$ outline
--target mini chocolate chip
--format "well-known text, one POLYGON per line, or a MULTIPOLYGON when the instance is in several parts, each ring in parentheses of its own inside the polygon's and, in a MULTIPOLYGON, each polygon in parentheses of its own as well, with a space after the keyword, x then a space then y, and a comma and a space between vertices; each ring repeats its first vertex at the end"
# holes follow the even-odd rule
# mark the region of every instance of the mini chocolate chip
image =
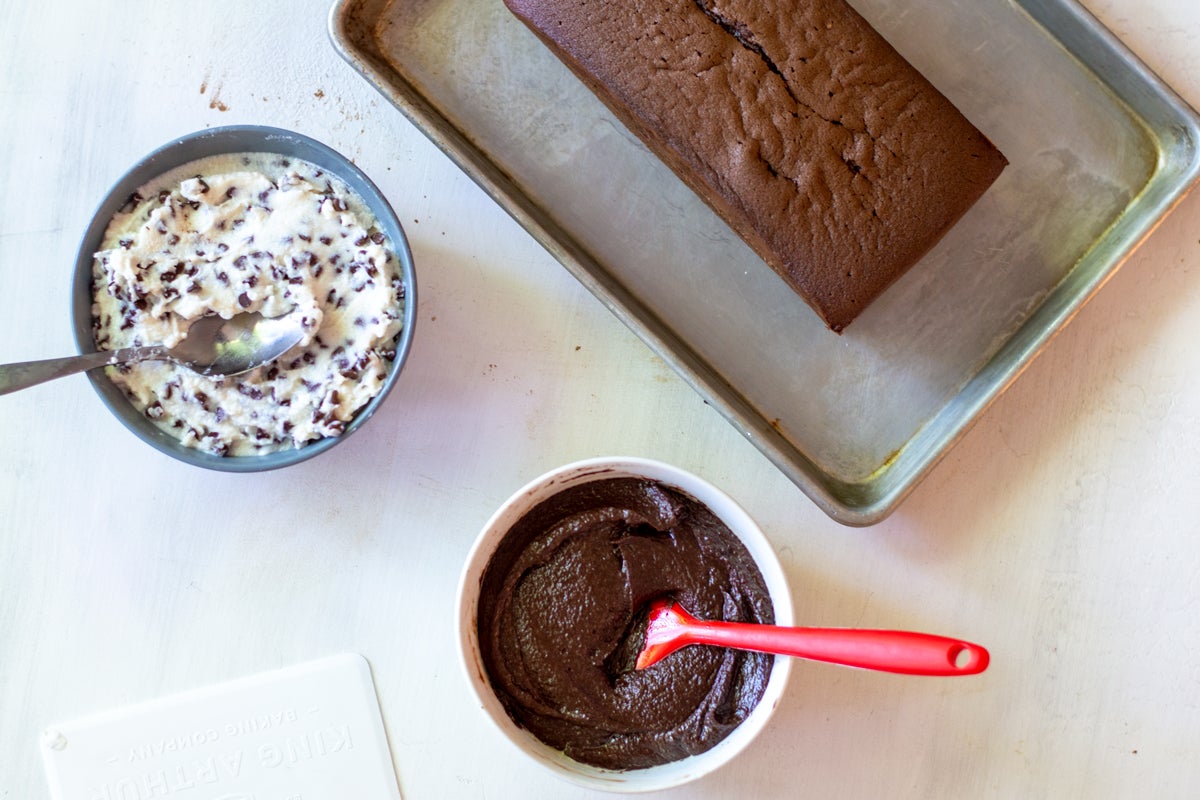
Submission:
POLYGON ((126 213, 130 212, 140 203, 143 198, 139 193, 135 191, 128 196, 124 204, 120 207, 119 211, 126 213))

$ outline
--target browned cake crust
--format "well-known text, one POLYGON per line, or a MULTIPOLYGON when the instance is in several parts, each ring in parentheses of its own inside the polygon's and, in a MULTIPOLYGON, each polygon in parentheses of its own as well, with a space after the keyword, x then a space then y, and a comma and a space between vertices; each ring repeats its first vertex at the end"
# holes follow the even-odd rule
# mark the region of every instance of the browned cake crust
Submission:
POLYGON ((1002 154, 843 0, 504 0, 507 4, 612 110, 810 304, 833 330, 840 331, 909 267, 926 253, 986 190, 1008 163, 1002 154))

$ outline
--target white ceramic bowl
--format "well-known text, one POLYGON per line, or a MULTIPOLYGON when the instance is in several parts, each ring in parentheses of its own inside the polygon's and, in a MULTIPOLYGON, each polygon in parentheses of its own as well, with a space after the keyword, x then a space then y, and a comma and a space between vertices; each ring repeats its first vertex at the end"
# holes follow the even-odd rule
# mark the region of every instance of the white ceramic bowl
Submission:
POLYGON ((570 464, 540 476, 516 492, 486 523, 469 553, 459 582, 455 629, 465 675, 487 718, 520 752, 559 777, 591 789, 630 793, 655 791, 678 786, 704 776, 736 757, 765 726, 782 696, 790 669, 790 659, 776 657, 763 698, 747 719, 712 749, 685 759, 649 768, 625 771, 603 769, 577 762, 537 739, 510 718, 489 684, 478 644, 476 622, 481 579, 492 554, 513 524, 538 503, 564 489, 590 481, 626 477, 646 478, 671 486, 702 502, 740 538, 759 567, 773 602, 776 621, 778 625, 793 625, 790 593, 782 569, 770 543, 749 515, 723 491, 691 473, 658 461, 628 457, 595 458, 570 464))

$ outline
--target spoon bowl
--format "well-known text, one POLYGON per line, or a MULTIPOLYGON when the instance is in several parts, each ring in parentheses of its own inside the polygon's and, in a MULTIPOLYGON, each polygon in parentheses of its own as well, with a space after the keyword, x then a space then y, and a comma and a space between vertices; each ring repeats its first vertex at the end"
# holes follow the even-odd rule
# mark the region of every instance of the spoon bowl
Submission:
POLYGON ((281 317, 267 318, 256 312, 239 314, 227 320, 215 315, 201 317, 191 326, 185 339, 167 352, 167 358, 207 376, 229 376, 243 373, 275 360, 303 340, 306 330, 299 312, 294 311, 281 317))
POLYGON ((246 312, 227 319, 214 315, 202 316, 190 326, 184 340, 172 348, 160 345, 133 347, 112 351, 103 351, 56 359, 0 365, 0 396, 61 377, 108 366, 152 360, 167 360, 180 364, 206 376, 219 377, 241 374, 278 358, 300 342, 306 334, 299 312, 269 319, 256 312, 246 312))

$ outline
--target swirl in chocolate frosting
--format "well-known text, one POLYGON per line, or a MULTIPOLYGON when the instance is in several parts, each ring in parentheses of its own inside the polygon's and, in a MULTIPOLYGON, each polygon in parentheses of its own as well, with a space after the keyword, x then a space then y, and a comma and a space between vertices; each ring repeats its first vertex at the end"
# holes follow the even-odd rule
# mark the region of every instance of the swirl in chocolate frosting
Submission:
POLYGON ((483 575, 477 622, 481 652, 490 682, 511 718, 546 743, 582 763, 618 770, 645 768, 710 750, 749 715, 763 695, 772 665, 772 656, 705 646, 685 647, 647 670, 631 671, 620 665, 622 648, 649 600, 665 596, 676 599, 699 618, 774 623, 774 612, 762 575, 742 543, 706 506, 677 490, 652 481, 609 477, 567 489, 533 507, 507 534, 483 575))

